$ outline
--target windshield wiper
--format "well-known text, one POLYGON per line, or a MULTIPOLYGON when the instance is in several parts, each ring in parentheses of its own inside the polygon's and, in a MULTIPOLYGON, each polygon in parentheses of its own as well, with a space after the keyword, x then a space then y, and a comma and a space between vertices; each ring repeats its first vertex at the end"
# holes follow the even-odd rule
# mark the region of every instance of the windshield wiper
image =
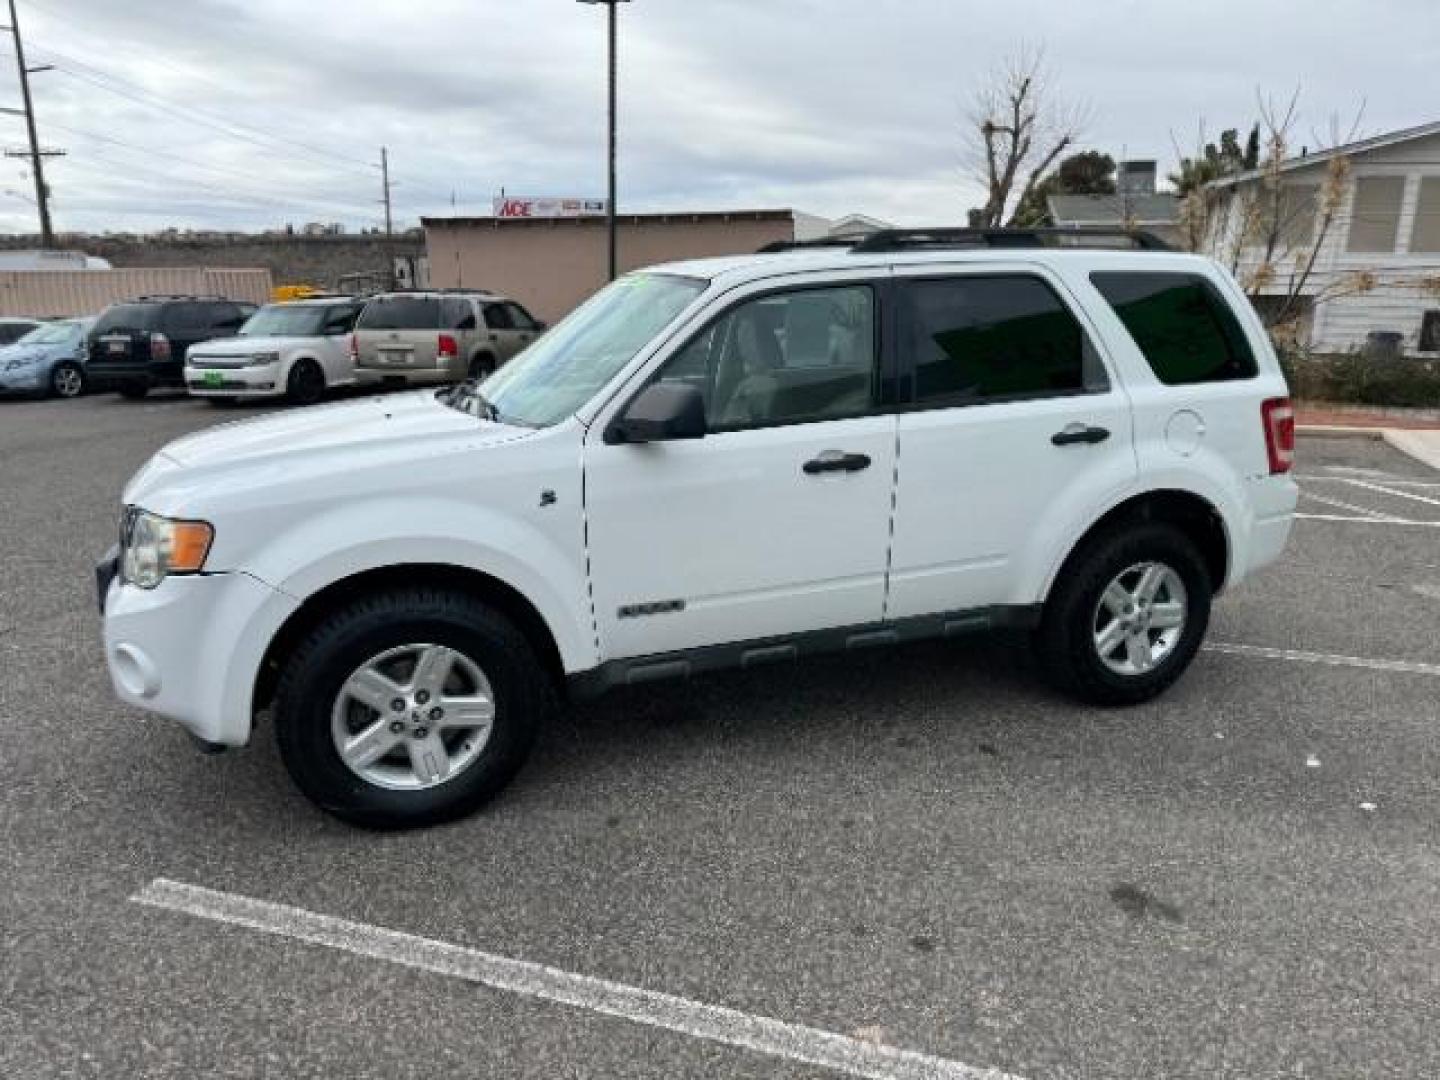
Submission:
POLYGON ((495 422, 502 422, 498 409, 479 392, 477 379, 468 379, 443 392, 447 404, 462 411, 473 411, 478 418, 495 422))

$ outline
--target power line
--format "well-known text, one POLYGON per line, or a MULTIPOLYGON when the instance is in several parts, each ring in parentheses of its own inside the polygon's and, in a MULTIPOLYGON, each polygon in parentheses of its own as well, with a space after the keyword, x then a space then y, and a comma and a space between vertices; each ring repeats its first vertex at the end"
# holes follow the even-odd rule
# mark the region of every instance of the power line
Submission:
MULTIPOLYGON (((54 123, 57 128, 77 135, 113 145, 121 149, 148 157, 159 157, 178 162, 192 167, 230 176, 236 176, 248 180, 254 180, 254 173, 210 164, 157 148, 144 146, 99 133, 54 123)), ((318 200, 307 197, 295 198, 296 205, 302 204, 315 208, 326 208, 328 212, 340 207, 352 212, 361 208, 362 204, 337 201, 318 200)), ((143 166, 128 165, 124 167, 144 170, 143 166)), ((100 157, 93 149, 86 152, 100 157)), ((203 185, 202 181, 191 181, 197 184, 203 185)), ((158 175, 167 175, 150 169, 158 175)))
MULTIPOLYGON (((42 46, 42 51, 55 61, 54 66, 63 73, 97 88, 176 117, 198 126, 207 127, 275 153, 278 146, 288 145, 298 147, 309 161, 335 167, 327 158, 350 165, 357 165, 369 170, 375 168, 372 163, 323 150, 231 120, 227 120, 193 107, 177 105, 147 89, 47 46, 42 46)), ((301 160, 303 156, 292 150, 282 151, 293 159, 301 160)))

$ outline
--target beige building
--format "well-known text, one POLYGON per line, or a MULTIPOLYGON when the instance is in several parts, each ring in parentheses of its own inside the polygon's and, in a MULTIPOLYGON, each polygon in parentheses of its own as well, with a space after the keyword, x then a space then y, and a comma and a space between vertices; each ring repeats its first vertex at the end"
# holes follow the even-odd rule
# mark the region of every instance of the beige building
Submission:
MULTIPOLYGON (((606 221, 603 217, 508 219, 485 217, 423 218, 431 286, 438 288, 486 288, 516 299, 540 319, 556 322, 605 283, 607 274, 606 221)), ((618 219, 618 259, 620 272, 673 260, 753 252, 772 241, 802 239, 822 233, 829 222, 790 210, 743 211, 622 215, 618 219)))

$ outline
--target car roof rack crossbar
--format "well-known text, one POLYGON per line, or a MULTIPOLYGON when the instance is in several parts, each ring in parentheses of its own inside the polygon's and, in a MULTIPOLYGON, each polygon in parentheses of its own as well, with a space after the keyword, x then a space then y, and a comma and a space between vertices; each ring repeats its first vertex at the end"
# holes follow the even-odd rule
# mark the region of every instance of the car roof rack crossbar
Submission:
POLYGON ((1125 248, 1148 251, 1170 251, 1174 249, 1162 239, 1148 231, 1096 227, 1035 229, 940 227, 878 230, 850 247, 851 253, 870 253, 959 248, 1125 248))
POLYGON ((756 254, 773 254, 801 250, 810 250, 823 248, 846 247, 853 247, 856 242, 856 238, 827 238, 800 240, 778 240, 767 244, 757 250, 756 254))

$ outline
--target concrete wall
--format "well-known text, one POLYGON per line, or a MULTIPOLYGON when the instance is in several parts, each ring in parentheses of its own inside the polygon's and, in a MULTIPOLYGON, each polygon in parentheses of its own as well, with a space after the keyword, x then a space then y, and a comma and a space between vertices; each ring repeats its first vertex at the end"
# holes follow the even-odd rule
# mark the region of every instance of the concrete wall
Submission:
MULTIPOLYGON (((606 222, 603 218, 508 220, 485 218, 442 218, 424 220, 431 282, 434 287, 488 288, 515 298, 538 317, 552 324, 607 282, 606 222)), ((773 241, 794 239, 795 219, 791 211, 755 211, 750 212, 623 216, 618 220, 618 261, 621 272, 667 261, 752 252, 773 241)))
MULTIPOLYGON (((230 238, 147 238, 68 234, 60 238, 63 248, 81 250, 107 259, 116 267, 262 268, 270 271, 275 284, 309 284, 325 288, 337 288, 346 274, 373 274, 388 280, 396 256, 414 259, 424 253, 424 240, 419 236, 386 238, 382 236, 249 236, 230 238)), ((0 237, 0 249, 38 248, 37 237, 0 237)))

